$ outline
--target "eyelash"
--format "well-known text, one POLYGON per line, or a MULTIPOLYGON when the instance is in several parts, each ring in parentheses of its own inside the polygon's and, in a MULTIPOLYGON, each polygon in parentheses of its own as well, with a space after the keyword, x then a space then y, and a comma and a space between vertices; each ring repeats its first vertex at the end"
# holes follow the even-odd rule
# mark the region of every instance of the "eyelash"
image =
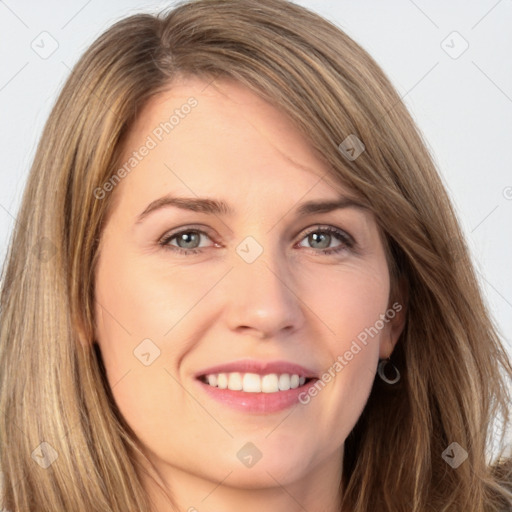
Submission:
MULTIPOLYGON (((319 249, 309 248, 314 252, 318 253, 319 252, 328 255, 339 253, 345 250, 350 250, 354 248, 355 242, 353 238, 348 234, 340 229, 329 226, 325 227, 318 226, 304 234, 301 241, 305 238, 314 233, 327 233, 336 237, 342 244, 333 248, 319 249)), ((192 232, 204 235, 210 238, 207 232, 197 229, 190 228, 170 234, 159 241, 159 245, 165 250, 169 250, 173 252, 187 256, 202 253, 205 248, 185 249, 175 246, 169 245, 169 242, 182 234, 192 232)))

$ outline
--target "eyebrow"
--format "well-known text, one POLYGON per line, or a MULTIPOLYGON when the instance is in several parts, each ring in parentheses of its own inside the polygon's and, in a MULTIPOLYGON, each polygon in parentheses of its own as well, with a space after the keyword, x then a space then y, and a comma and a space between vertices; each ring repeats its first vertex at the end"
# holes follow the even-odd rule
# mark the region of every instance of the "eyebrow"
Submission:
MULTIPOLYGON (((175 207, 180 209, 214 215, 234 216, 235 210, 224 201, 207 198, 191 197, 174 197, 169 194, 151 202, 141 214, 137 217, 136 224, 140 223, 149 215, 153 212, 166 207, 175 207)), ((340 209, 352 207, 367 210, 367 206, 353 198, 342 196, 334 200, 325 200, 311 201, 303 203, 296 209, 296 216, 301 217, 313 214, 325 213, 340 209)))

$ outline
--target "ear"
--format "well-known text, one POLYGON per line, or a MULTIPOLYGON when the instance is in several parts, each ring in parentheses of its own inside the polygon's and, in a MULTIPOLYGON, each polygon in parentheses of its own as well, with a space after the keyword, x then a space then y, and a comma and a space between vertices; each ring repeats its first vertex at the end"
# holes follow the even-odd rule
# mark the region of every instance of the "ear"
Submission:
POLYGON ((104 324, 103 308, 98 300, 94 300, 94 314, 92 324, 92 328, 93 332, 92 333, 91 344, 93 345, 97 344, 99 347, 99 341, 98 343, 100 329, 101 330, 104 324))
POLYGON ((385 325, 382 331, 380 340, 379 359, 387 359, 392 353, 405 326, 407 313, 408 291, 405 281, 402 277, 398 283, 398 297, 392 302, 391 300, 385 315, 385 325))

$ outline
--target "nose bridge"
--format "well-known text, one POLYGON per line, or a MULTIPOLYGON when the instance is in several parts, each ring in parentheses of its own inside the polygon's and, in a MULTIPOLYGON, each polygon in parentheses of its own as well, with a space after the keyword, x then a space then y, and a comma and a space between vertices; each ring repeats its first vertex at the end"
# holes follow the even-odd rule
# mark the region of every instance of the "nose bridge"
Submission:
POLYGON ((229 322, 231 328, 250 328, 262 332, 264 336, 270 336, 285 328, 297 328, 301 320, 301 310, 299 302, 294 292, 293 277, 285 254, 281 252, 278 242, 271 247, 269 240, 272 236, 268 234, 265 240, 265 247, 252 237, 247 237, 236 248, 236 253, 235 267, 231 273, 229 296, 229 322))

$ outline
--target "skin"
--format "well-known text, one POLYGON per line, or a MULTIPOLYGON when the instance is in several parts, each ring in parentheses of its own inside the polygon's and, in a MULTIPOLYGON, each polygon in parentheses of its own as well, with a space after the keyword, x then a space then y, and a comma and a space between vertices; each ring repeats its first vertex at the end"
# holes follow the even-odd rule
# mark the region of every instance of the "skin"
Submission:
MULTIPOLYGON (((344 442, 366 404, 380 358, 389 357, 404 325, 404 307, 309 403, 271 414, 241 413, 215 401, 199 388, 194 376, 200 370, 237 359, 286 360, 323 372, 348 350, 360 332, 373 325, 389 307, 390 280, 385 253, 374 216, 368 209, 348 208, 298 218, 294 211, 302 202, 354 195, 327 175, 328 167, 283 114, 237 83, 224 80, 209 84, 197 78, 180 79, 167 91, 151 99, 132 128, 125 145, 125 160, 144 143, 154 129, 192 96, 199 102, 115 188, 115 204, 101 238, 100 255, 95 277, 96 334, 115 401, 157 471, 155 478, 169 490, 180 510, 217 511, 339 511, 339 488, 344 442), (168 207, 154 211, 138 224, 135 219, 153 201, 168 193, 182 197, 206 197, 225 200, 236 211, 233 216, 207 214, 168 207), (157 243, 166 235, 189 227, 206 231, 196 244, 204 252, 186 256, 166 249, 157 243), (317 228, 335 227, 355 238, 357 250, 350 249, 333 236, 322 245, 307 236, 317 228), (248 236, 252 236, 264 251, 251 265, 241 258, 235 248, 248 236), (148 367, 134 356, 134 350, 147 337, 159 348, 160 354, 148 367), (262 458, 250 469, 241 463, 236 453, 249 441, 262 453, 262 458), (323 254, 322 248, 344 247, 339 254, 323 254)), ((158 512, 171 509, 150 478, 142 477, 158 512)), ((167 244, 178 248, 179 238, 167 244)))

